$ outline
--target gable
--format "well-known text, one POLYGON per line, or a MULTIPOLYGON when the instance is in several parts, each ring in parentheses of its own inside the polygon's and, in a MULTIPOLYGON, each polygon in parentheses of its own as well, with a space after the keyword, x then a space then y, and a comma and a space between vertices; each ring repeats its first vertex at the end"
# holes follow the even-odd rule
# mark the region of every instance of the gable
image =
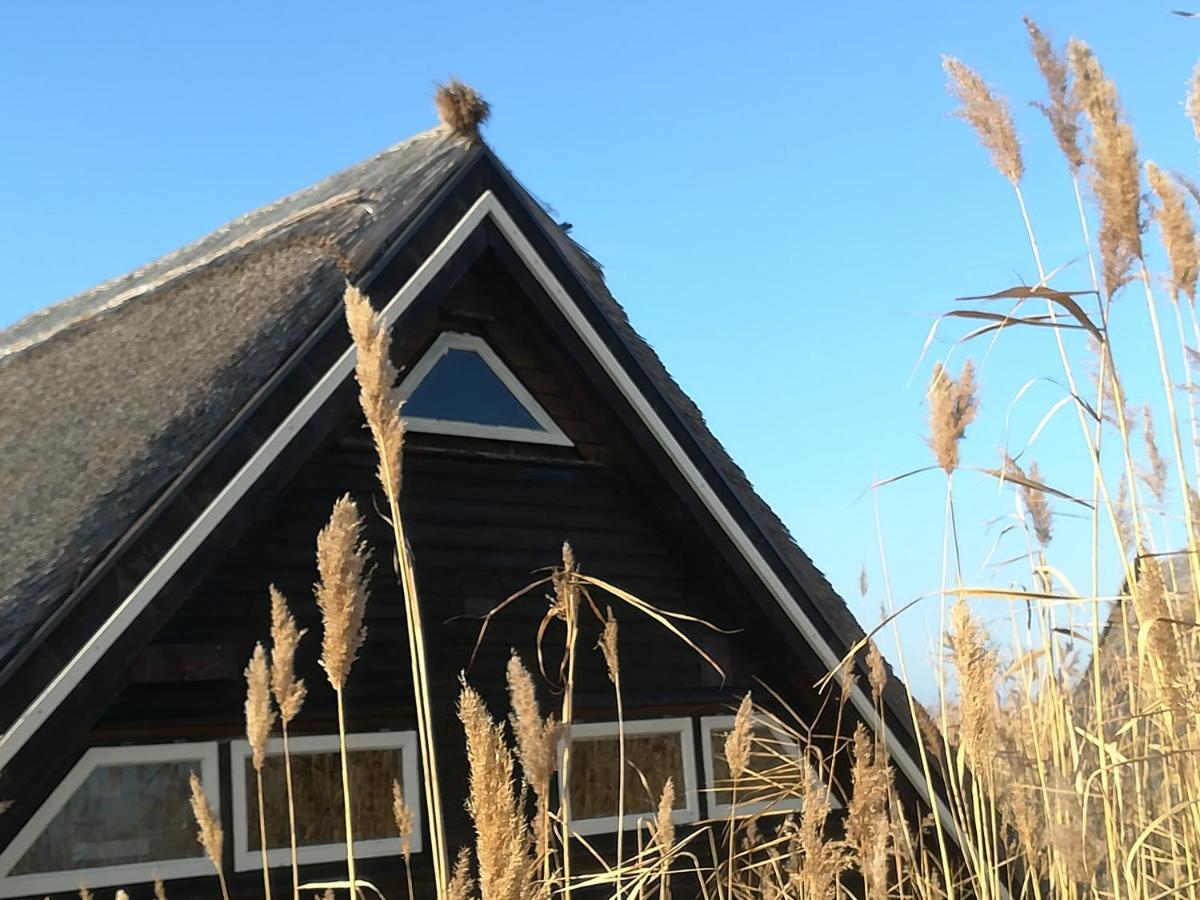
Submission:
MULTIPOLYGON (((485 249, 495 254, 521 287, 549 330, 604 404, 619 414, 627 443, 648 459, 653 482, 676 499, 670 514, 701 535, 748 595, 747 611, 766 620, 788 644, 790 661, 802 661, 796 677, 834 665, 858 632, 844 606, 776 521, 764 521, 764 505, 739 480, 740 474, 708 434, 693 407, 677 399, 678 389, 647 359, 653 352, 638 340, 611 298, 596 296, 598 274, 591 267, 582 272, 577 250, 563 245, 566 240, 487 157, 441 201, 436 214, 413 233, 393 242, 390 251, 364 279, 374 300, 402 330, 411 318, 428 311, 485 249)), ((349 378, 353 360, 345 338, 330 330, 313 343, 293 384, 281 383, 254 413, 263 418, 255 433, 231 432, 228 456, 218 462, 209 488, 192 498, 193 512, 168 543, 159 535, 160 550, 136 578, 137 564, 127 571, 116 603, 81 645, 62 638, 63 667, 44 681, 38 697, 25 699, 0 743, 0 763, 10 763, 20 753, 29 754, 42 724, 89 709, 77 692, 84 675, 118 670, 115 658, 123 640, 145 642, 171 618, 173 597, 188 593, 174 584, 195 583, 216 559, 233 520, 248 528, 253 503, 279 489, 337 424, 336 406, 354 398, 349 378)), ((894 694, 887 701, 903 710, 887 709, 886 738, 899 767, 919 792, 923 786, 903 699, 894 694)), ((879 729, 879 716, 860 690, 850 696, 857 714, 879 729)), ((570 436, 566 421, 554 416, 570 436)))

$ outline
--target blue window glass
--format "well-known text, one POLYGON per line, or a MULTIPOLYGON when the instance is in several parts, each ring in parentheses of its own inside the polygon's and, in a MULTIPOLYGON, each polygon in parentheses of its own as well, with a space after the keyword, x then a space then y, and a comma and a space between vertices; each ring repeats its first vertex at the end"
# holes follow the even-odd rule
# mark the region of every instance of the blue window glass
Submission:
POLYGON ((502 426, 544 431, 542 427, 480 356, 471 350, 449 349, 434 365, 405 403, 403 412, 406 417, 465 422, 491 426, 502 426))

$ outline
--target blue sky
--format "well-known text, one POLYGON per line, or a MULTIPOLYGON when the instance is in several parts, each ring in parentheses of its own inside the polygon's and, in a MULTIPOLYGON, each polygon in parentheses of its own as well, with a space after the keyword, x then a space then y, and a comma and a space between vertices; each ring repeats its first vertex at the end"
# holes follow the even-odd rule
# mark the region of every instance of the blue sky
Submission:
MULTIPOLYGON (((934 316, 958 297, 1037 279, 1010 190, 951 110, 939 64, 943 52, 964 57, 1012 100, 1029 167, 1025 185, 1048 265, 1064 263, 1080 254, 1068 177, 1044 122, 1025 102, 1043 95, 1020 18, 1030 13, 1060 42, 1073 33, 1089 41, 1121 89, 1146 157, 1195 175, 1197 148, 1181 108, 1187 81, 1200 50, 1200 22, 1171 16, 1166 2, 796 4, 594 3, 343 3, 214 3, 9 4, 0 16, 0 325, 156 257, 253 208, 331 173, 435 122, 430 99, 435 82, 455 74, 478 87, 494 106, 488 141, 533 191, 575 226, 574 236, 604 263, 614 293, 804 548, 866 621, 874 619, 883 596, 869 482, 929 463, 921 402, 929 359, 911 376, 934 316), (858 599, 858 572, 865 563, 873 586, 867 600, 858 599)), ((1009 404, 1025 379, 1058 371, 1045 341, 1017 336, 989 356, 983 384, 984 419, 969 436, 968 460, 991 465, 1002 442, 1020 445, 1059 394, 1046 382, 1009 404)), ((932 473, 882 492, 882 521, 897 603, 938 587, 944 483, 932 473)), ((961 480, 959 513, 974 566, 983 558, 1011 501, 969 472, 961 480)), ((1052 480, 1080 483, 1075 423, 1060 415, 1038 440, 1052 480)), ((903 621, 902 641, 917 690, 929 693, 929 626, 937 601, 926 601, 903 621)), ((1062 565, 1081 579, 1080 520, 1060 521, 1062 565)), ((1086 274, 1078 264, 1055 284, 1083 288, 1086 274)), ((1146 335, 1129 324, 1129 354, 1140 353, 1146 335)))

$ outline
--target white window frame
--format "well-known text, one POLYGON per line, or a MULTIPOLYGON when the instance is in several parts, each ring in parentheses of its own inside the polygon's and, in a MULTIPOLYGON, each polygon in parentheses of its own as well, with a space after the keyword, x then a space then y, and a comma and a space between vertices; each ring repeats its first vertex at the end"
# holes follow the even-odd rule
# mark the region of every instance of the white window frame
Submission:
POLYGON ((562 446, 575 446, 558 425, 482 337, 460 332, 446 331, 441 333, 421 358, 406 374, 398 387, 398 394, 402 401, 410 397, 433 368, 451 349, 476 353, 543 430, 511 426, 504 426, 420 417, 404 417, 406 428, 412 431, 447 435, 562 446))
MULTIPOLYGON (((626 736, 669 734, 678 734, 680 738, 684 784, 675 786, 685 800, 685 807, 672 810, 672 821, 676 824, 685 824, 698 821, 700 817, 693 726, 693 719, 683 717, 624 721, 623 726, 626 736)), ((594 835, 638 828, 641 823, 655 819, 655 813, 651 812, 628 813, 619 821, 616 815, 581 819, 572 817, 570 830, 579 835, 594 835)), ((595 738, 619 738, 619 729, 617 721, 574 724, 559 743, 559 771, 561 779, 563 757, 568 740, 595 738)), ((627 787, 640 788, 638 783, 627 778, 627 787)))
MULTIPOLYGON (((410 842, 412 853, 422 851, 422 816, 416 733, 411 731, 348 734, 346 738, 348 751, 379 749, 399 749, 402 753, 402 786, 405 802, 414 817, 410 842)), ((230 743, 232 803, 233 809, 234 867, 237 872, 261 869, 261 850, 251 848, 249 838, 249 797, 246 786, 245 761, 251 757, 250 745, 244 740, 237 740, 230 743)), ((339 740, 336 734, 289 737, 288 746, 290 757, 339 751, 339 740)), ((345 842, 297 847, 298 864, 312 864, 345 860, 345 842)), ((401 847, 399 835, 383 838, 354 840, 355 858, 369 858, 400 854, 401 847)), ((268 867, 291 866, 290 847, 268 847, 268 867)), ((268 740, 267 756, 283 755, 283 742, 280 737, 268 740)), ((341 816, 340 809, 330 813, 341 816)))
MULTIPOLYGON (((728 790, 729 785, 717 784, 712 745, 714 732, 731 730, 737 718, 733 714, 701 716, 702 751, 705 781, 705 803, 710 819, 728 818, 733 810, 731 804, 717 802, 715 792, 728 790)), ((737 803, 738 817, 775 812, 794 812, 803 808, 800 798, 781 798, 779 799, 737 803)), ((780 744, 789 746, 794 752, 794 758, 799 764, 803 758, 801 745, 768 716, 754 715, 753 726, 767 728, 780 744)), ((832 808, 840 808, 841 804, 830 792, 829 799, 832 808)), ((785 752, 782 746, 779 752, 785 752)))
POLYGON ((95 769, 110 766, 165 762, 199 762, 199 775, 210 804, 219 818, 219 765, 218 746, 214 741, 149 745, 132 745, 89 748, 18 833, 0 855, 0 897, 40 896, 61 892, 77 892, 82 881, 89 888, 127 886, 152 881, 156 876, 167 880, 213 874, 213 866, 196 843, 198 856, 181 859, 170 859, 40 873, 9 875, 12 869, 95 769))

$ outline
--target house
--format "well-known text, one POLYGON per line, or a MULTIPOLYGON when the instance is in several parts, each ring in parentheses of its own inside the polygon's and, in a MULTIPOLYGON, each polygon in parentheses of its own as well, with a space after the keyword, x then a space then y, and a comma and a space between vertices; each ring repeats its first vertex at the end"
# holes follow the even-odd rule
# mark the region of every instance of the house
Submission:
MULTIPOLYGON (((885 733, 905 799, 928 804, 905 692, 893 678, 880 712, 857 684, 843 708, 814 691, 814 683, 864 635, 845 604, 757 494, 606 288, 601 270, 474 134, 442 125, 254 213, 140 269, 33 315, 0 333, 0 797, 12 805, 0 818, 0 897, 71 895, 79 885, 139 887, 159 873, 176 899, 214 891, 187 805, 187 774, 198 772, 225 825, 225 868, 235 895, 261 890, 242 716, 245 660, 269 627, 268 585, 279 585, 308 633, 296 663, 311 692, 292 728, 305 807, 337 809, 335 700, 318 667, 319 621, 313 600, 314 540, 335 499, 348 490, 368 514, 367 538, 377 551, 365 642, 345 695, 357 769, 356 814, 360 875, 386 887, 402 877, 387 788, 395 776, 416 812, 421 806, 403 601, 389 562, 373 451, 359 411, 341 297, 349 278, 391 322, 408 426, 402 508, 413 550, 425 624, 448 839, 453 848, 468 840, 462 742, 453 702, 486 612, 555 562, 569 539, 583 569, 662 607, 705 618, 730 632, 688 631, 724 669, 724 680, 691 650, 648 619, 622 620, 624 703, 631 731, 667 748, 679 790, 679 823, 711 814, 712 737, 739 696, 762 680, 821 734, 860 720, 885 733)), ((539 604, 529 602, 496 617, 468 674, 498 716, 505 708, 503 668, 512 647, 532 666, 539 604)), ((599 654, 589 654, 578 674, 579 737, 612 738, 613 698, 599 654)), ((303 828, 301 858, 306 880, 344 873, 336 815, 324 815, 303 828)), ((620 824, 604 800, 579 799, 577 827, 602 846, 620 824)), ((280 813, 268 783, 268 836, 280 890, 288 883, 280 813)), ((418 881, 428 878, 418 822, 413 858, 418 881)))

